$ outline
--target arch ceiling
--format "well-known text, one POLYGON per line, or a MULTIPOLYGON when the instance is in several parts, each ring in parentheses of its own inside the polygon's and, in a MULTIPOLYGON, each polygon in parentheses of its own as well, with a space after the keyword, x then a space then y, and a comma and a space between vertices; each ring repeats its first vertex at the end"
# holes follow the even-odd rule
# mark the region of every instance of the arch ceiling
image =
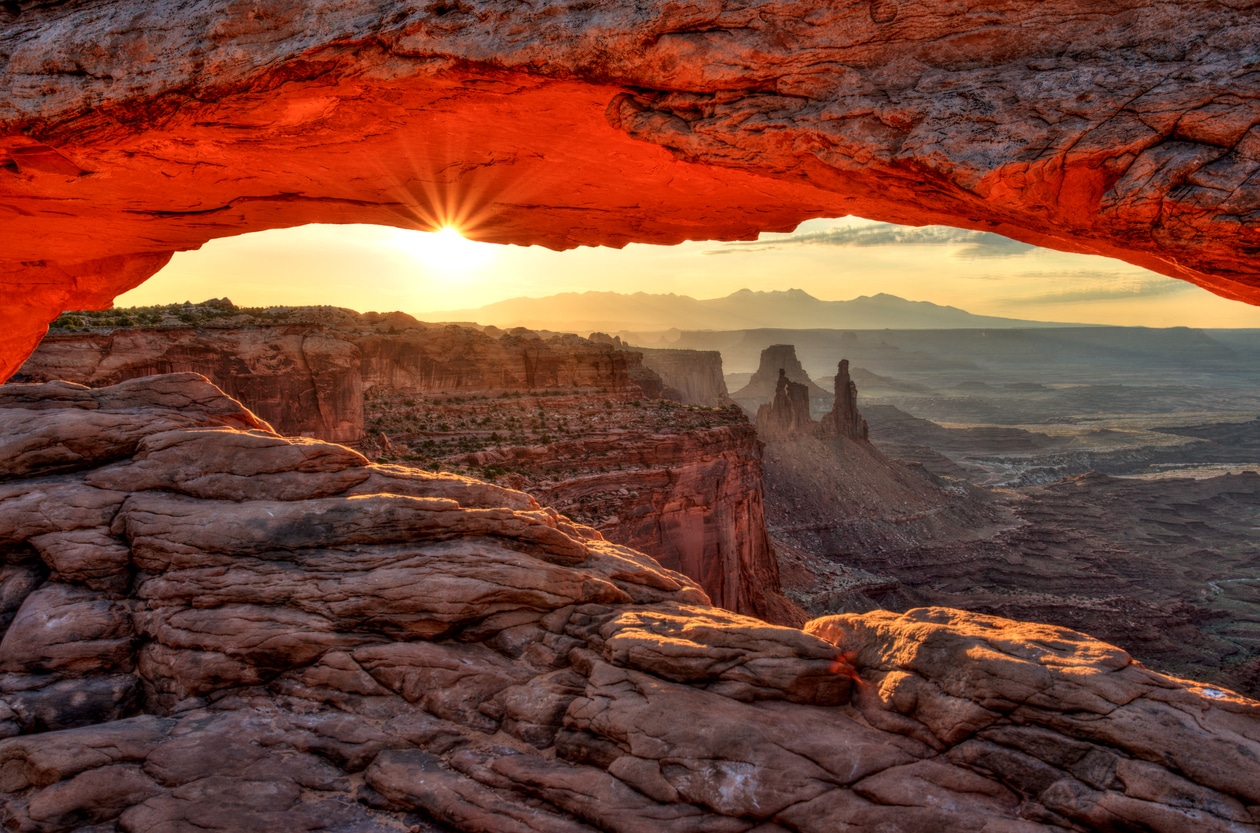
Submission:
POLYGON ((1260 2, 1147 0, 476 0, 11 0, 0 6, 0 265, 6 301, 0 308, 0 379, 12 373, 60 310, 100 306, 155 273, 174 252, 243 232, 315 222, 368 222, 426 229, 451 222, 478 240, 556 247, 746 238, 815 217, 850 214, 908 224, 939 223, 999 233, 1037 245, 1117 257, 1241 300, 1260 301, 1260 2))

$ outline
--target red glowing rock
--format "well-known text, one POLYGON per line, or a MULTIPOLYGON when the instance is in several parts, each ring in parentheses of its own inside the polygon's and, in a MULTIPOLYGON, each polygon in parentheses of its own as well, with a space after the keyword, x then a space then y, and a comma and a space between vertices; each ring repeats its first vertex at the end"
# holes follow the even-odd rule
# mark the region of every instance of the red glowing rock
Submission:
POLYGON ((1260 102, 1254 95, 1260 21, 1246 3, 1214 5, 1118 0, 1103 7, 1074 0, 962 5, 942 0, 822 3, 767 0, 738 4, 507 2, 324 4, 207 1, 175 6, 146 0, 104 6, 74 0, 50 5, 8 4, 0 40, 0 259, 6 291, 0 377, 9 375, 58 309, 99 306, 156 271, 172 251, 195 248, 211 238, 311 222, 368 222, 428 229, 451 221, 479 240, 560 247, 747 237, 816 217, 849 214, 911 224, 940 223, 993 231, 1039 245, 1118 257, 1241 300, 1259 300, 1260 102))

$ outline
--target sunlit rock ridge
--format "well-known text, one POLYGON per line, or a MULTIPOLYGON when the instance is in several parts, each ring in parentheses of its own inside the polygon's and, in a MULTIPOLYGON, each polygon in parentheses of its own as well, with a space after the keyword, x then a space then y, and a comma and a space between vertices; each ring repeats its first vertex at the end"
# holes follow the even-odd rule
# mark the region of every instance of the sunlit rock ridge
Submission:
POLYGON ((312 222, 367 222, 426 228, 454 222, 481 240, 554 246, 749 237, 763 230, 787 230, 806 218, 850 213, 903 224, 943 223, 996 232, 1039 245, 1115 256, 1241 299, 1260 299, 1258 214, 1260 21, 1254 2, 1029 0, 968 4, 947 0, 676 2, 360 2, 81 0, 48 3, 15 0, 0 7, 0 267, 5 277, 0 376, 9 375, 58 310, 100 305, 151 275, 176 251, 240 232, 312 222))
POLYGON ((714 608, 696 584, 511 490, 464 478, 370 463, 343 445, 281 437, 197 374, 172 374, 94 390, 63 382, 0 387, 0 813, 3 829, 49 833, 191 833, 205 830, 460 833, 789 833, 1120 831, 1235 833, 1260 830, 1260 702, 1154 673, 1120 650, 1070 630, 936 608, 825 617, 793 630, 714 608))

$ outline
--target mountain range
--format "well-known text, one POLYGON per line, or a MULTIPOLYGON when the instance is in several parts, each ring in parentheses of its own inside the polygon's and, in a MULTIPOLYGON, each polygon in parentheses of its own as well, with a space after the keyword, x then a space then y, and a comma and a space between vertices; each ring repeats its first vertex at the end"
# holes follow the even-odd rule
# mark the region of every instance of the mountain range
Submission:
POLYGON ((996 329, 1071 326, 1065 324, 976 315, 955 307, 910 300, 883 293, 841 301, 823 301, 799 289, 762 292, 742 289, 726 297, 700 300, 685 295, 602 292, 565 293, 539 298, 517 297, 478 308, 431 313, 421 317, 499 326, 575 332, 657 332, 673 329, 698 330, 735 330, 765 328, 816 329, 996 329))

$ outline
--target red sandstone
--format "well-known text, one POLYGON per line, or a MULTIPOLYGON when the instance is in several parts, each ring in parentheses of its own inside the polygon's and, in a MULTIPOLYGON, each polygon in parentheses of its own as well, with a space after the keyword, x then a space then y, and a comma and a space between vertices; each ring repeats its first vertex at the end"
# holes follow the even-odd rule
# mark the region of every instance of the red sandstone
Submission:
POLYGON ((0 269, 5 274, 0 377, 10 375, 59 309, 98 306, 152 274, 171 254, 214 238, 310 222, 369 222, 427 229, 451 221, 479 240, 561 246, 749 237, 763 230, 787 230, 803 219, 852 213, 906 224, 942 223, 997 232, 1040 245, 1118 257, 1243 300, 1260 300, 1257 170, 1260 165, 1260 101, 1254 94, 1259 24, 1250 3, 1004 1, 964 7, 946 0, 857 2, 833 5, 787 0, 723 3, 508 4, 499 0, 421 5, 400 2, 327 5, 206 0, 174 6, 150 0, 105 5, 71 0, 49 5, 13 4, 0 37, 0 269))

